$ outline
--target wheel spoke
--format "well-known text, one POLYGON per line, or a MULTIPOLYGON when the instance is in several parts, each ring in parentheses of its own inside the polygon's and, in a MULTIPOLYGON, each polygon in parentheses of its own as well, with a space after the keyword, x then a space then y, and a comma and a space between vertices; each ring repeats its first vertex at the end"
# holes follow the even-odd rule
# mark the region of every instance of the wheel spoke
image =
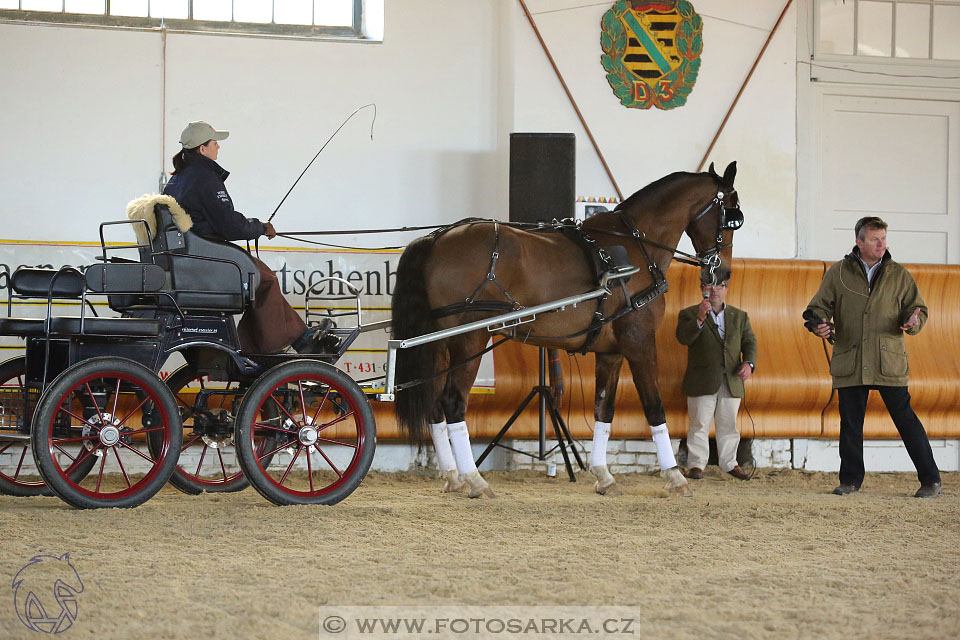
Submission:
POLYGON ((272 456, 280 451, 285 449, 289 447, 292 441, 288 441, 278 446, 276 449, 257 457, 258 461, 262 461, 265 458, 272 456))
POLYGON ((292 469, 303 448, 302 444, 298 446, 297 452, 293 456, 291 461, 283 475, 279 483, 282 485, 286 479, 288 475, 292 469))
POLYGON ((271 393, 270 397, 274 402, 280 409, 294 424, 299 424, 297 420, 287 410, 271 393))
POLYGON ((61 406, 58 410, 66 414, 88 426, 95 429, 99 432, 100 426, 90 422, 80 416, 77 415, 70 410, 61 406))
POLYGON ((312 419, 312 424, 315 424, 320 413, 331 391, 331 387, 328 387, 326 392, 321 400, 320 404, 317 409, 312 419))
POLYGON ((99 494, 106 461, 107 456, 105 450, 103 454, 105 455, 101 456, 100 465, 95 491, 95 492, 99 494))
POLYGON ((119 376, 116 381, 116 384, 114 392, 113 412, 113 416, 116 417, 117 405, 120 393, 120 387, 121 381, 119 376))
POLYGON ((310 489, 310 493, 314 492, 314 486, 313 482, 311 457, 309 447, 307 449, 306 456, 308 471, 308 477, 310 489))
POLYGON ((318 432, 345 420, 349 418, 355 414, 352 411, 331 421, 326 423, 322 426, 318 428, 318 432))
POLYGON ((0 448, 0 453, 2 453, 15 444, 15 441, 9 441, 7 445, 0 448))
MULTIPOLYGON (((181 452, 185 451, 194 444, 198 441, 202 441, 202 435, 196 435, 190 440, 181 446, 181 452)), ((205 448, 207 443, 204 443, 205 448)))
POLYGON ((359 445, 354 443, 344 442, 334 440, 326 438, 318 438, 316 442, 325 442, 329 444, 342 446, 349 447, 354 449, 358 449, 359 445))
POLYGON ((58 447, 57 448, 66 455, 72 462, 64 472, 68 476, 75 471, 80 463, 86 460, 102 447, 99 442, 93 449, 82 448, 82 454, 76 458, 74 458, 58 447))
POLYGON ((337 474, 338 478, 342 478, 343 474, 329 458, 320 448, 315 445, 313 445, 324 459, 337 474))
POLYGON ((105 421, 103 415, 94 395, 89 385, 89 382, 85 382, 85 387, 91 402, 96 410, 101 426, 105 421))
POLYGON ((216 449, 219 460, 221 471, 222 471, 223 481, 226 482, 227 478, 227 474, 222 454, 222 451, 220 447, 216 449))
POLYGON ((271 430, 289 434, 295 434, 297 431, 281 426, 276 426, 265 423, 259 422, 254 424, 255 426, 271 430))
POLYGON ((13 476, 15 481, 18 478, 24 461, 27 450, 27 446, 24 446, 19 459, 14 476, 13 476))
POLYGON ((112 447, 113 452, 120 467, 124 478, 127 484, 127 486, 129 489, 132 485, 126 472, 123 464, 118 452, 117 451, 116 447, 112 447))
POLYGON ((305 402, 303 388, 303 381, 300 379, 297 380, 299 394, 301 403, 301 411, 306 418, 306 408, 307 406, 305 402))
POLYGON ((199 477, 200 472, 205 456, 208 449, 208 446, 205 441, 201 454, 197 469, 194 475, 199 477))
POLYGON ((156 465, 157 461, 151 458, 140 451, 136 448, 126 444, 122 440, 118 441, 118 445, 122 446, 127 449, 138 455, 152 464, 156 465))
POLYGON ((115 426, 118 428, 122 426, 128 419, 140 410, 149 399, 145 396, 144 399, 118 423, 115 426))

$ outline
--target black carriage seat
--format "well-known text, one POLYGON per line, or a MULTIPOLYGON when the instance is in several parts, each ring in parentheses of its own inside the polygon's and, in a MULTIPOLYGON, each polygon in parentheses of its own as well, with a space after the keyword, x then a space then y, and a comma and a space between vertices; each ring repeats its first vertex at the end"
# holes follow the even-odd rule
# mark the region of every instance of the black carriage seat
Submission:
MULTIPOLYGON (((20 268, 11 277, 11 286, 18 296, 26 298, 80 299, 85 289, 99 294, 113 291, 138 292, 154 292, 160 290, 164 282, 164 275, 161 269, 154 265, 126 264, 100 264, 89 266, 84 274, 74 269, 59 270, 35 268, 20 268)), ((152 319, 130 318, 103 318, 90 315, 82 318, 77 316, 55 316, 51 318, 50 328, 51 334, 86 335, 107 337, 157 337, 161 332, 162 322, 152 319)), ((0 318, 0 335, 26 337, 46 335, 45 318, 0 318)))
MULTIPOLYGON (((158 223, 155 234, 151 241, 152 255, 148 258, 141 249, 141 260, 159 265, 168 275, 167 287, 181 309, 185 312, 216 312, 239 313, 253 300, 260 278, 259 271, 252 256, 242 248, 229 242, 205 238, 190 231, 180 231, 167 205, 158 204, 153 207, 158 223)), ((159 306, 167 307, 161 297, 158 301, 159 306)))

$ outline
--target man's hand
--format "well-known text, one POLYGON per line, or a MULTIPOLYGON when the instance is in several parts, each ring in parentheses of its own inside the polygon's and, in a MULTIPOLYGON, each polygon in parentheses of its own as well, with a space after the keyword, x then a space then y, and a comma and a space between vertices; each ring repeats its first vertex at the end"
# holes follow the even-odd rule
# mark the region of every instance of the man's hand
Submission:
POLYGON ((918 316, 919 316, 920 309, 918 306, 913 312, 909 318, 904 324, 900 326, 900 330, 907 331, 913 328, 919 324, 918 316))
POLYGON ((818 336, 825 339, 830 337, 831 331, 831 326, 827 323, 822 323, 815 326, 813 330, 813 333, 818 336))
POLYGON ((753 371, 751 367, 748 363, 744 362, 740 366, 737 371, 737 375, 741 378, 742 381, 747 381, 751 376, 753 371))
POLYGON ((277 234, 275 229, 271 222, 264 223, 265 229, 264 235, 269 239, 273 239, 277 234))
POLYGON ((702 325, 712 307, 712 306, 708 298, 704 298, 698 307, 697 319, 699 324, 702 325))

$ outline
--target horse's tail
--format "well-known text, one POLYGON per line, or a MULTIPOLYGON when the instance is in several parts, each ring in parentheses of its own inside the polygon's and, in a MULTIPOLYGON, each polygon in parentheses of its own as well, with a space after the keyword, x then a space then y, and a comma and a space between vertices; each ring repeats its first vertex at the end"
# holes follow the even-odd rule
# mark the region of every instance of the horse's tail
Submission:
MULTIPOLYGON (((429 418, 436 408, 439 392, 437 381, 431 378, 438 369, 438 361, 442 355, 441 342, 437 341, 397 351, 396 384, 423 380, 420 384, 396 392, 395 411, 401 433, 406 433, 413 442, 420 443, 426 439, 429 418)), ((434 240, 431 235, 414 241, 405 249, 399 261, 396 284, 392 299, 392 339, 404 339, 426 334, 437 329, 430 315, 431 310, 425 283, 425 264, 433 248, 434 240)))

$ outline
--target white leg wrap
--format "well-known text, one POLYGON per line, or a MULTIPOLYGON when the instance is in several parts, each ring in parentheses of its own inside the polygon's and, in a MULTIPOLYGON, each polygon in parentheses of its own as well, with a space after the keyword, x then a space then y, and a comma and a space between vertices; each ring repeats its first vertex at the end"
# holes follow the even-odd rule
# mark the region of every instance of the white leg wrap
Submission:
POLYGON ((610 436, 611 424, 603 422, 597 421, 594 428, 592 446, 590 458, 590 467, 596 467, 605 466, 607 463, 607 444, 610 436))
POLYGON ((660 424, 662 425, 650 426, 653 440, 656 446, 658 459, 661 469, 666 470, 677 466, 677 464, 666 424, 660 424))
POLYGON ((457 471, 457 466, 456 461, 451 446, 448 434, 448 428, 446 422, 436 424, 430 424, 430 430, 437 457, 437 462, 439 471, 457 471))
POLYGON ((467 429, 466 422, 459 422, 457 423, 449 424, 447 428, 450 442, 455 459, 457 468, 460 473, 464 475, 477 470, 472 454, 469 435, 467 429))

